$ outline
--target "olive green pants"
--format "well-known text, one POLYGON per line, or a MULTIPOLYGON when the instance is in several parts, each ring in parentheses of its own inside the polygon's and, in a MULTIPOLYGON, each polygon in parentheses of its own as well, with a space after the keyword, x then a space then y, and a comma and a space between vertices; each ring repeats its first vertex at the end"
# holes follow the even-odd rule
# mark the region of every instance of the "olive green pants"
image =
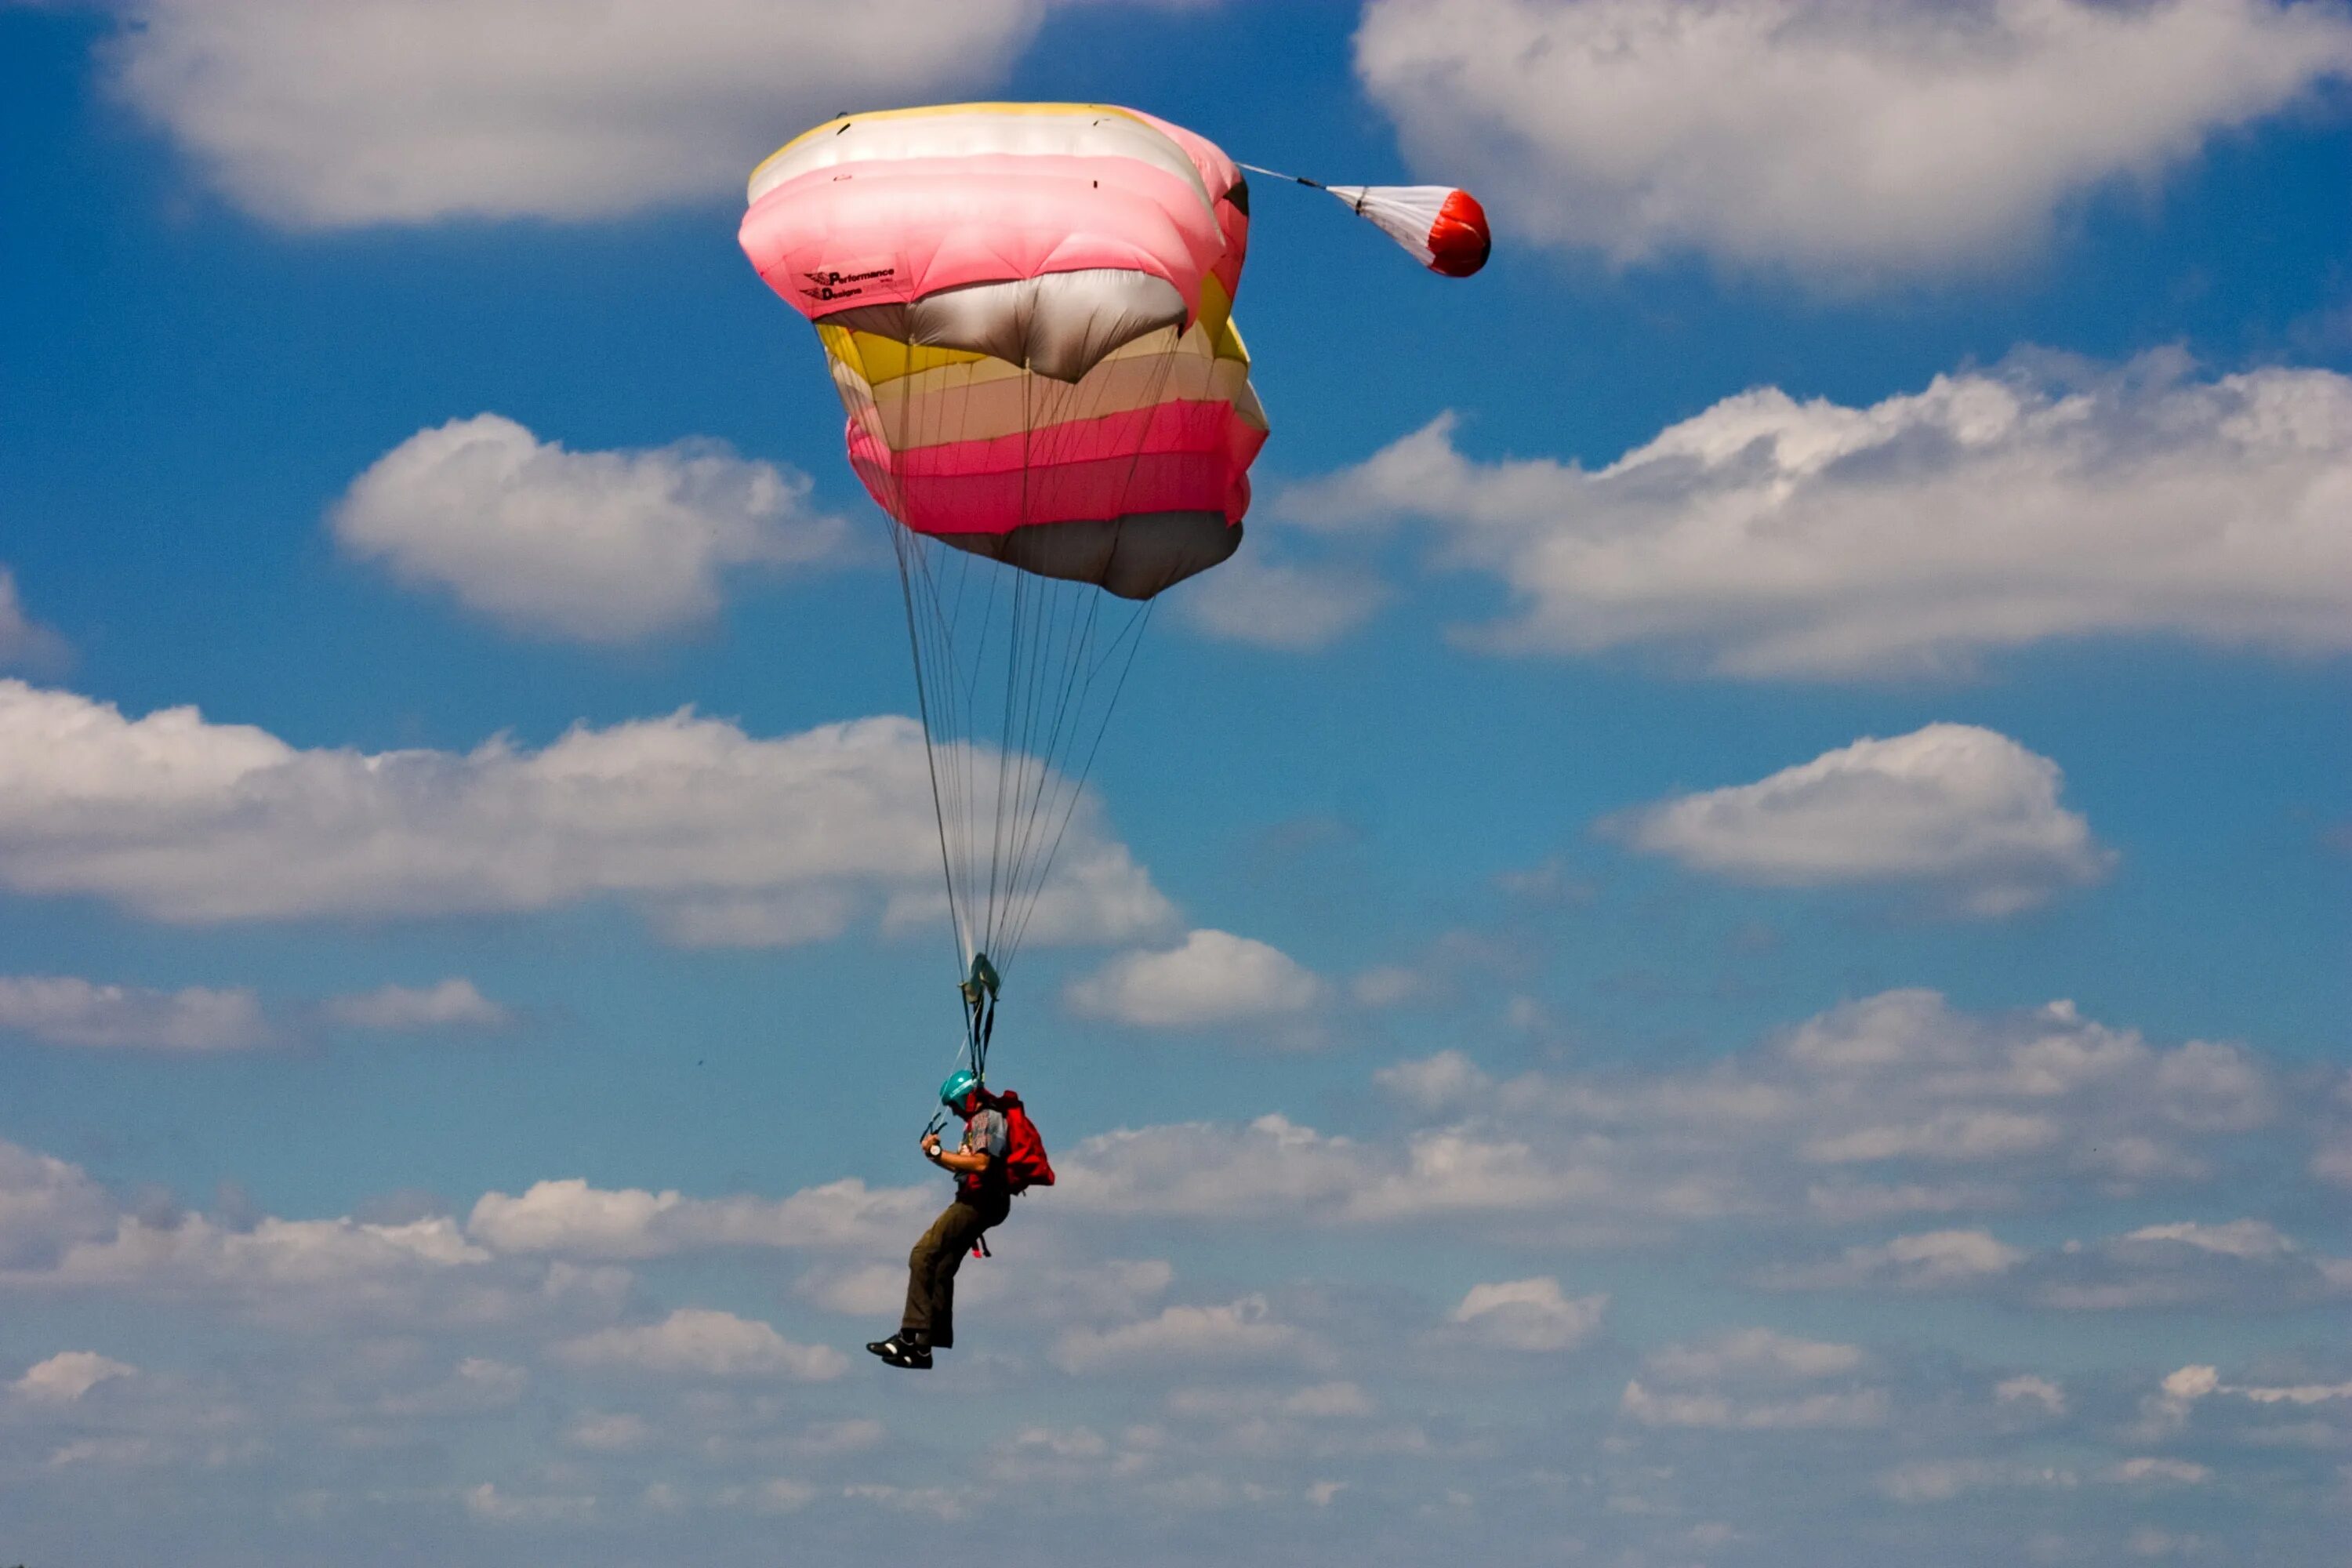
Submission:
POLYGON ((909 1336, 920 1332, 932 1348, 948 1348, 953 1345, 953 1294, 956 1275, 965 1257, 985 1231, 1003 1222, 1012 1203, 1008 1194, 960 1194, 939 1215, 910 1251, 908 1283, 901 1330, 909 1336))

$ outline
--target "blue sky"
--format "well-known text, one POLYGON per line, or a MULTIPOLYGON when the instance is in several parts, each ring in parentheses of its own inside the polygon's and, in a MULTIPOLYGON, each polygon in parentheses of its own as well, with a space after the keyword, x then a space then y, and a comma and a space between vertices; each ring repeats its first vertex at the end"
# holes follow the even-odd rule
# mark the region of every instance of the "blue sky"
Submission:
POLYGON ((1278 5, 902 0, 864 9, 624 0, 589 25, 559 0, 131 0, 0 15, 0 1561, 91 1564, 880 1562, 1002 1531, 1044 1563, 1482 1560, 1627 1563, 2327 1562, 2352 1505, 2347 654, 2352 630, 2352 11, 2320 3, 1392 0, 1278 5), (993 1070, 1033 1104, 1064 1173, 966 1273, 965 1344, 926 1379, 882 1374, 855 1347, 892 1321, 902 1252, 945 1190, 909 1147, 958 1028, 942 925, 885 914, 931 895, 898 588, 814 342, 736 248, 742 174, 835 110, 972 96, 1120 101, 1198 129, 1242 159, 1335 180, 1460 182, 1486 201, 1498 249, 1474 281, 1435 279, 1321 197, 1260 181, 1240 315, 1273 424, 1243 553, 1158 609, 1066 864, 1115 871, 1011 977, 993 1070))

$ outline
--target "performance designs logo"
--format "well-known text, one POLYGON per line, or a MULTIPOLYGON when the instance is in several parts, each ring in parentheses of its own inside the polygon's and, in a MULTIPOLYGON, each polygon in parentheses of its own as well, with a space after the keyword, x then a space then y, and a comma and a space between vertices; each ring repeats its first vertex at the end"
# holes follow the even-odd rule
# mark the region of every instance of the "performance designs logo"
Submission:
POLYGON ((896 267, 882 267, 863 271, 846 273, 835 270, 804 272, 812 286, 800 290, 806 296, 822 300, 854 298, 865 293, 865 284, 895 276, 896 267))

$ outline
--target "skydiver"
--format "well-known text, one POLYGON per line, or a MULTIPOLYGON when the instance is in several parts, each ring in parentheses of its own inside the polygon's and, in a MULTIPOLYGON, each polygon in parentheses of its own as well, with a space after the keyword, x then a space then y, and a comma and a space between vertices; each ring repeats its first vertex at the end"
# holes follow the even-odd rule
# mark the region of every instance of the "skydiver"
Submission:
POLYGON ((919 1145, 928 1161, 956 1174, 956 1194, 912 1248, 909 1257, 909 1278, 900 1329, 887 1340, 868 1342, 866 1348, 892 1366, 919 1370, 931 1368, 934 1352, 953 1346, 952 1308, 955 1277, 965 1255, 975 1248, 985 1232, 1004 1221, 1013 1200, 1006 1163, 1011 1139, 1005 1114, 982 1101, 980 1081, 970 1070, 957 1070, 940 1088, 941 1106, 963 1119, 966 1126, 958 1150, 945 1150, 936 1131, 926 1131, 919 1145))

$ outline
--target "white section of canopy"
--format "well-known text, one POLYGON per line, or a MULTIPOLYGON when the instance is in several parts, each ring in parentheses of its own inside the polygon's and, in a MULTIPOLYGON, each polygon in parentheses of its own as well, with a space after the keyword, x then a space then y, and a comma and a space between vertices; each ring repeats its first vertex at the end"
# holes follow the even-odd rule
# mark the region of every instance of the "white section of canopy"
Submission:
POLYGON ((1332 186, 1322 187, 1385 233, 1427 267, 1435 259, 1427 241, 1447 199, 1454 194, 1454 187, 1430 185, 1401 186, 1332 186))
POLYGON ((755 204, 771 190, 805 174, 846 163, 990 155, 1131 158, 1181 177, 1199 193, 1204 205, 1213 203, 1195 165, 1181 147, 1157 129, 1120 109, 1053 105, 974 106, 937 110, 895 111, 844 118, 834 130, 822 125, 781 149, 753 171, 747 203, 755 204))

